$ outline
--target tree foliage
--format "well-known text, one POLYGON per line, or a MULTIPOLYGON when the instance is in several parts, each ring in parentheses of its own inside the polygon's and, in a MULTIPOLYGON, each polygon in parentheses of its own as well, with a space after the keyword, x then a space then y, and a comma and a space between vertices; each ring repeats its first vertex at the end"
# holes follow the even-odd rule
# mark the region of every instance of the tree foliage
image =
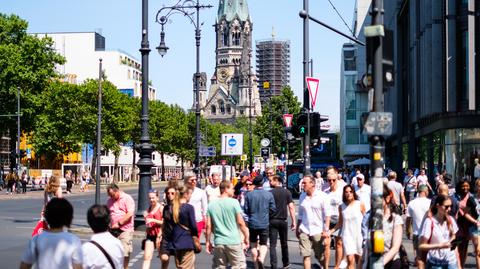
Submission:
MULTIPOLYGON (((65 59, 54 51, 52 44, 54 44, 50 38, 40 38, 26 33, 28 23, 15 15, 6 15, 0 13, 0 104, 0 114, 15 114, 17 109, 17 89, 20 89, 21 111, 21 124, 22 130, 28 132, 32 130, 39 110, 43 104, 42 99, 44 93, 52 79, 57 78, 58 74, 55 71, 55 65, 64 63, 65 59)), ((3 117, 0 127, 0 133, 5 133, 8 129, 13 138, 16 134, 16 126, 17 122, 15 117, 3 117)))
MULTIPOLYGON (((285 140, 285 132, 282 114, 298 114, 301 109, 301 105, 297 98, 294 94, 290 87, 286 86, 282 91, 281 95, 274 96, 262 106, 262 117, 257 118, 255 126, 255 134, 260 138, 270 138, 270 132, 272 135, 272 145, 273 153, 277 152, 281 144, 281 142, 285 140), (270 104, 267 102, 271 102, 271 111, 270 108, 270 104)), ((290 156, 298 155, 299 146, 290 148, 290 156)))

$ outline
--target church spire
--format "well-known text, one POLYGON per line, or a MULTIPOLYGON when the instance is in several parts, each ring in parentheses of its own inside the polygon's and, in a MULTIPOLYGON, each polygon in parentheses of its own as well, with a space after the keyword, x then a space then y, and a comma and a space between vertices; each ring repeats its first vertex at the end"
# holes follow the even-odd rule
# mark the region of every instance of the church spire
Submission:
POLYGON ((249 17, 249 12, 248 7, 247 0, 219 0, 219 6, 218 10, 217 21, 221 21, 223 17, 224 18, 229 22, 233 20, 237 15, 241 21, 245 21, 250 18, 249 17))

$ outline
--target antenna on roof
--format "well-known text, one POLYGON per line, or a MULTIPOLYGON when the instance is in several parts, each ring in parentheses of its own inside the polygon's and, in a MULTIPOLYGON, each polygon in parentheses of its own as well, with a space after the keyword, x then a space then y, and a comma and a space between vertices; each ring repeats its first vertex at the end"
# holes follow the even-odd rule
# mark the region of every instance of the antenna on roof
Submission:
POLYGON ((274 40, 276 35, 275 30, 273 25, 272 28, 272 35, 271 33, 272 37, 272 40, 274 40))

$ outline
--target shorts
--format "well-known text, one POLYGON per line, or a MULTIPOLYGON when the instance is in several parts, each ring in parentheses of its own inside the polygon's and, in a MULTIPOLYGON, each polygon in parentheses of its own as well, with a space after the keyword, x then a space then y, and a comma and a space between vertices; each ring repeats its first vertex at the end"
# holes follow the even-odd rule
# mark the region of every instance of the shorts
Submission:
POLYGON ((174 255, 174 251, 170 249, 169 248, 169 244, 167 240, 162 239, 160 244, 159 253, 161 255, 165 254, 166 255, 170 256, 174 255))
POLYGON ((250 229, 249 239, 250 243, 257 243, 258 240, 259 242, 259 244, 262 245, 266 245, 269 237, 269 233, 268 228, 264 229, 250 229))
POLYGON ((124 250, 124 257, 128 257, 131 255, 129 254, 133 252, 133 246, 132 242, 133 236, 133 231, 123 231, 118 237, 118 238, 121 242, 124 250))
MULTIPOLYGON (((334 232, 330 234, 331 236, 340 237, 340 235, 341 227, 339 228, 334 232)), ((333 229, 337 223, 335 222, 330 222, 330 224, 329 229, 333 229)))
POLYGON ((205 229, 206 224, 204 220, 201 221, 197 222, 196 222, 198 233, 198 238, 200 239, 203 229, 205 229))
POLYGON ((325 250, 324 239, 321 235, 321 234, 310 236, 308 234, 301 232, 299 238, 299 247, 300 253, 302 257, 310 257, 311 255, 311 250, 313 249, 315 257, 316 257, 318 261, 324 260, 323 259, 323 255, 325 250))
POLYGON ((247 267, 246 262, 246 258, 242 248, 241 244, 236 245, 216 245, 213 251, 213 264, 212 268, 226 268, 230 264, 232 269, 246 269, 247 267))

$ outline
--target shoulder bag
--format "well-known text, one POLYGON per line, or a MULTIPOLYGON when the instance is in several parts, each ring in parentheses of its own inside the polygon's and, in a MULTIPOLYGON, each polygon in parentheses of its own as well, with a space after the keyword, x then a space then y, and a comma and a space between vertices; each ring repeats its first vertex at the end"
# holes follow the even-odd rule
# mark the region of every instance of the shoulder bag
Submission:
POLYGON ((111 257, 105 250, 101 245, 96 242, 92 240, 90 241, 88 241, 97 247, 104 255, 107 259, 112 268, 112 269, 116 269, 116 268, 111 257))
POLYGON ((193 240, 194 248, 194 253, 198 254, 199 253, 202 251, 202 247, 199 239, 197 235, 195 235, 191 234, 191 230, 187 227, 184 225, 180 223, 178 223, 182 228, 189 232, 193 240))

